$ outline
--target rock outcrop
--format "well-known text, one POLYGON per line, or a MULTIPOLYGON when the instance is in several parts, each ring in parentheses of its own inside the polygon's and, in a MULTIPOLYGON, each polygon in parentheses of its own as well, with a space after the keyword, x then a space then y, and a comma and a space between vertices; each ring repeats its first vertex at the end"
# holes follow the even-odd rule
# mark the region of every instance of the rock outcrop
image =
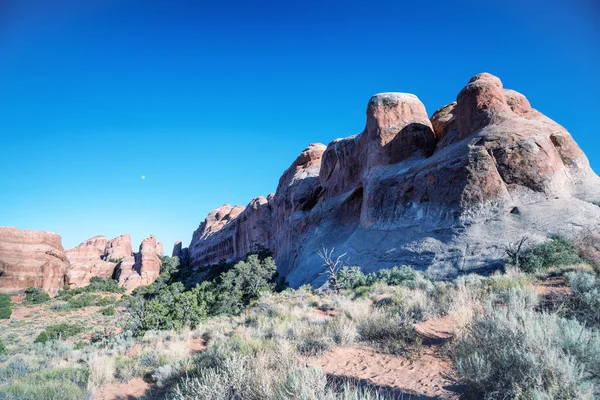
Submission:
POLYGON ((98 277, 104 279, 112 277, 117 263, 106 261, 107 239, 103 236, 97 236, 87 240, 76 247, 67 251, 66 254, 70 265, 66 273, 66 284, 73 288, 88 286, 92 277, 98 277))
POLYGON ((62 246, 60 236, 54 233, 41 231, 23 230, 11 227, 0 227, 0 293, 7 294, 16 299, 22 297, 26 289, 30 287, 40 288, 51 296, 56 295, 59 289, 65 285, 65 274, 69 265, 66 254, 62 246))
POLYGON ((153 283, 158 277, 160 273, 161 261, 159 257, 162 252, 162 247, 157 245, 155 235, 151 235, 142 241, 138 253, 133 256, 126 257, 119 263, 115 272, 115 276, 121 286, 125 287, 128 293, 131 293, 135 288, 153 283))
POLYGON ((123 234, 107 242, 104 252, 104 258, 107 260, 111 260, 116 262, 125 258, 133 255, 133 252, 131 243, 131 239, 129 234, 123 234))
POLYGON ((293 286, 323 280, 321 262, 315 252, 323 246, 348 254, 348 263, 361 266, 367 272, 402 264, 428 270, 433 276, 445 277, 469 271, 488 270, 503 264, 505 245, 525 235, 540 240, 555 234, 572 236, 583 230, 600 231, 600 178, 592 171, 584 154, 564 128, 532 108, 524 95, 505 88, 497 77, 484 73, 473 77, 453 102, 439 109, 429 119, 422 103, 413 94, 385 93, 372 97, 368 104, 366 128, 360 134, 331 142, 328 146, 313 144, 303 151, 281 178, 275 195, 254 199, 247 208, 225 205, 212 212, 194 234, 190 246, 190 262, 193 267, 240 259, 255 248, 266 248, 273 251, 279 270, 293 286))
POLYGON ((88 286, 92 277, 107 278, 115 278, 130 292, 137 287, 153 283, 160 273, 162 246, 152 235, 143 241, 137 254, 133 252, 129 234, 122 235, 109 241, 103 236, 96 236, 65 252, 61 244, 61 237, 51 232, 21 230, 9 227, 0 227, 0 293, 6 293, 17 299, 23 297, 25 290, 30 287, 38 288, 52 296, 56 295, 60 289, 67 285, 72 288, 88 286))

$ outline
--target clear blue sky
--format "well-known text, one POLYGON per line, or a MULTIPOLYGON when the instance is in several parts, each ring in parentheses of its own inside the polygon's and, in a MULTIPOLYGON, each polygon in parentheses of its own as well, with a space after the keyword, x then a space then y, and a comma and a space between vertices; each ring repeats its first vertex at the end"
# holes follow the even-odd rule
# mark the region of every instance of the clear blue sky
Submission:
POLYGON ((188 243, 194 230, 210 210, 224 203, 247 204, 253 197, 274 192, 281 173, 310 142, 327 142, 360 132, 364 126, 367 100, 378 91, 414 92, 424 103, 429 113, 453 100, 472 75, 485 71, 498 75, 506 86, 526 94, 533 106, 566 127, 587 154, 596 171, 600 170, 598 119, 600 107, 600 7, 595 0, 445 1, 433 2, 268 1, 85 0, 0 0, 0 189, 0 224, 61 233, 65 249, 99 233, 111 237, 129 231, 136 247, 145 236, 155 233, 169 254, 176 238, 188 243))

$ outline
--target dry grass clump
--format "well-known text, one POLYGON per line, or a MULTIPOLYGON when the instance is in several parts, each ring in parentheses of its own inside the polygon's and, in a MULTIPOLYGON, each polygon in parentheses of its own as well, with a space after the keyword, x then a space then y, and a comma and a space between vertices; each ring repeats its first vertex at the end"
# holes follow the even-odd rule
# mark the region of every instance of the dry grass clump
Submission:
POLYGON ((527 289, 511 289, 506 303, 500 306, 488 305, 484 313, 475 317, 466 332, 457 342, 454 358, 460 378, 469 386, 471 394, 487 399, 587 399, 599 394, 593 391, 600 381, 600 336, 598 332, 587 328, 576 321, 562 318, 556 314, 535 311, 533 297, 527 289))

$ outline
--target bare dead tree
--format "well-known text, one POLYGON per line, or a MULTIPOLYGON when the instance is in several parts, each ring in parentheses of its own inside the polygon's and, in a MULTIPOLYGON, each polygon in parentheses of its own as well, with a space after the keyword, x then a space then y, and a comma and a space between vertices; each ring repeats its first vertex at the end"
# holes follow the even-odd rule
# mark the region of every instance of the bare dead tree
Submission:
POLYGON ((519 241, 509 243, 505 249, 506 253, 510 259, 512 264, 517 268, 520 268, 520 256, 522 252, 524 244, 528 240, 528 236, 523 236, 519 241))
POLYGON ((342 254, 334 260, 334 256, 333 256, 335 248, 328 249, 323 246, 322 249, 317 252, 318 256, 322 259, 324 263, 323 265, 326 269, 325 273, 329 275, 329 280, 330 286, 335 293, 340 293, 341 287, 338 281, 337 276, 338 271, 342 268, 343 264, 342 258, 345 257, 347 253, 342 254))

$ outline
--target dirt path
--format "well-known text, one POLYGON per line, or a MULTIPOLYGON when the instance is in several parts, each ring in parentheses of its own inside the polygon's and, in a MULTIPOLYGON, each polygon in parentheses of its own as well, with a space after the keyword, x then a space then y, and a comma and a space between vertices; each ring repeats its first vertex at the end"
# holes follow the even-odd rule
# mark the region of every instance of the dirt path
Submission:
POLYGON ((573 293, 571 289, 568 285, 564 277, 550 277, 541 282, 533 287, 535 292, 540 295, 544 296, 553 295, 572 295, 573 293))
POLYGON ((339 347, 321 356, 309 359, 309 363, 320 367, 329 376, 341 379, 349 379, 367 383, 402 398, 409 396, 412 400, 425 399, 458 399, 460 394, 455 383, 455 371, 452 363, 448 356, 441 353, 439 344, 452 338, 455 327, 454 321, 449 317, 441 317, 420 323, 415 326, 418 335, 424 339, 424 344, 417 354, 411 354, 399 356, 383 354, 369 348, 359 347, 339 347))
POLYGON ((143 398, 150 393, 152 389, 150 384, 149 384, 140 378, 136 378, 126 383, 117 383, 106 385, 96 390, 94 397, 95 400, 135 400, 143 398))
MULTIPOLYGON (((103 386, 97 389, 94 394, 94 400, 133 400, 158 398, 161 392, 153 383, 149 383, 140 378, 136 378, 124 383, 114 383, 103 386)), ((197 352, 202 351, 206 348, 206 341, 201 338, 190 338, 186 343, 188 347, 190 356, 197 352)), ((128 354, 129 357, 134 357, 141 353, 143 348, 140 344, 136 344, 128 354)))

